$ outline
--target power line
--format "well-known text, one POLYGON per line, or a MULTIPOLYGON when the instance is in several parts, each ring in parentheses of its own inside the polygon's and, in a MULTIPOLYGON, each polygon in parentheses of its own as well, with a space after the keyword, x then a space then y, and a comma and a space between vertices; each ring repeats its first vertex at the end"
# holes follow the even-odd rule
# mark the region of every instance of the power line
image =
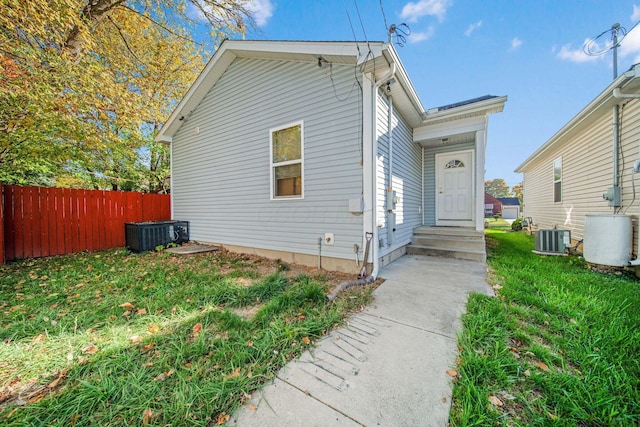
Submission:
POLYGON ((379 2, 385 26, 385 28, 387 31, 387 32, 389 31, 389 27, 387 24, 386 16, 385 13, 383 5, 382 0, 379 1, 379 2))

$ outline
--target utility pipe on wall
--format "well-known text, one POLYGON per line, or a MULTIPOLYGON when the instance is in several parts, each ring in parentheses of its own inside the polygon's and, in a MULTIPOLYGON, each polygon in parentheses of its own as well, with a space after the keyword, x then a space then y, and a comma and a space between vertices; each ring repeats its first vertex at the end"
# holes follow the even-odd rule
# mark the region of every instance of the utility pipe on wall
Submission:
MULTIPOLYGON (((376 137, 377 111, 377 104, 378 88, 383 84, 393 77, 396 71, 396 67, 395 63, 391 63, 389 71, 380 79, 373 84, 373 90, 371 94, 372 98, 372 119, 371 123, 372 153, 372 171, 373 176, 372 183, 372 231, 373 235, 372 258, 373 269, 370 275, 376 278, 379 272, 379 262, 378 258, 379 248, 379 242, 377 222, 377 206, 376 202, 377 198, 377 164, 378 142, 376 137)), ((369 260, 366 259, 362 261, 365 263, 369 260)))
POLYGON ((393 115, 393 98, 390 93, 390 83, 387 81, 387 87, 388 91, 387 96, 389 104, 388 105, 388 160, 389 164, 388 169, 388 184, 387 193, 386 202, 391 204, 391 206, 386 206, 387 216, 387 245, 390 246, 393 244, 393 230, 395 226, 392 220, 393 216, 393 203, 392 199, 393 195, 393 131, 392 123, 393 115))
POLYGON ((613 132, 613 186, 618 188, 619 184, 618 161, 619 147, 619 108, 617 104, 613 106, 613 124, 612 128, 613 132))

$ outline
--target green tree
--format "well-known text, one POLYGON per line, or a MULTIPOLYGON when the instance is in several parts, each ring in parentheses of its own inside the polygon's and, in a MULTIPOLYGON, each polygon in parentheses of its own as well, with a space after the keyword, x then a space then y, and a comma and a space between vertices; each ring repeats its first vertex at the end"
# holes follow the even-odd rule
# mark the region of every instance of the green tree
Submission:
POLYGON ((166 190, 168 159, 166 147, 153 143, 153 137, 201 70, 217 42, 230 34, 245 31, 253 22, 245 0, 6 0, 0 4, 0 180, 9 183, 126 189, 166 190), (205 46, 194 41, 190 32, 203 28, 209 32, 210 44, 205 46))
POLYGON ((523 184, 522 182, 515 185, 511 188, 511 191, 513 195, 513 197, 517 197, 519 199, 521 206, 523 202, 523 184))
POLYGON ((505 179, 498 178, 491 180, 485 181, 485 192, 496 198, 509 197, 511 196, 510 189, 504 180, 505 179))

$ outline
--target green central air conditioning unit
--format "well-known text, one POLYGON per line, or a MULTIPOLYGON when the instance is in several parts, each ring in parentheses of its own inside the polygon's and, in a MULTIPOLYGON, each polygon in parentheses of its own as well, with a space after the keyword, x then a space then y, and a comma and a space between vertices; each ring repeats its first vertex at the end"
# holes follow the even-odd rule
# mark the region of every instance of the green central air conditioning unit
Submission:
POLYGON ((571 235, 569 230, 542 229, 536 231, 534 240, 535 244, 535 248, 534 253, 546 255, 566 255, 565 249, 571 246, 571 235))

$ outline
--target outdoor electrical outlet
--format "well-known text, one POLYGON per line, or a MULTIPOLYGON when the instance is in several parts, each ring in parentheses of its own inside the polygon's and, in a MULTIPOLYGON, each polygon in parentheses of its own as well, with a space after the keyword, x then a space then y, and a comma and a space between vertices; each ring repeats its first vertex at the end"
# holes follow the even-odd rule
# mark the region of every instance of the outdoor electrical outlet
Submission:
POLYGON ((325 244, 328 245, 334 245, 334 234, 332 233, 325 233, 324 240, 325 244))

